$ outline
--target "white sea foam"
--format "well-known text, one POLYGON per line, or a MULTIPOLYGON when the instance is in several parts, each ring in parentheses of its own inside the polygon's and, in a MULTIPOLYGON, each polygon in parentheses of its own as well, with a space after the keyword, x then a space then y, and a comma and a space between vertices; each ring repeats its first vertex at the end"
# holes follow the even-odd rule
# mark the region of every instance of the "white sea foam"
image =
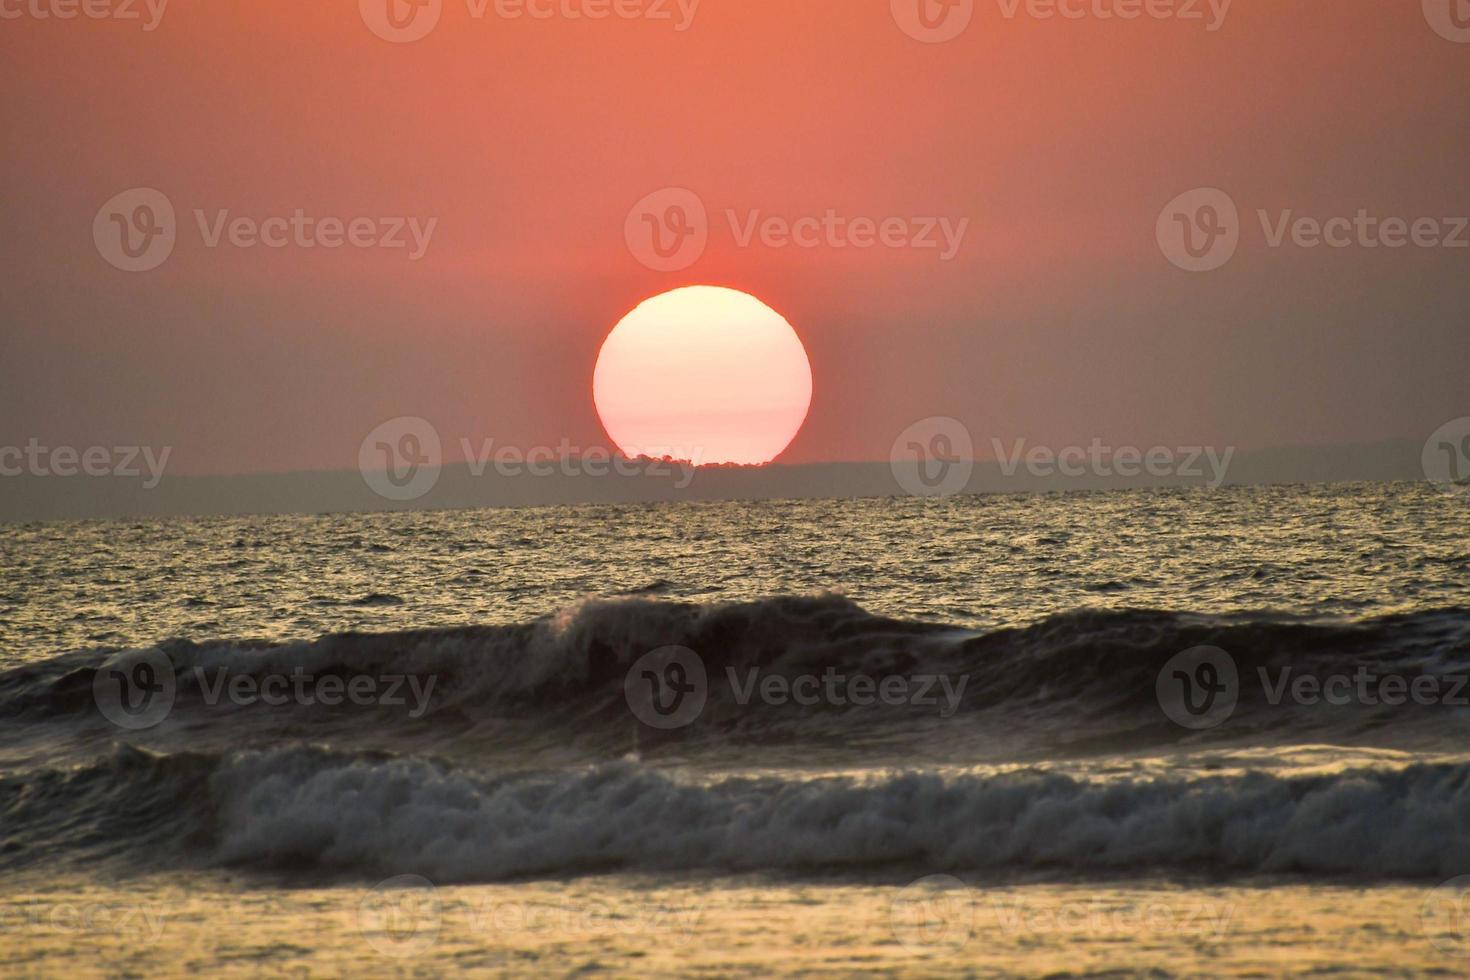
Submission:
POLYGON ((437 881, 496 880, 519 875, 560 875, 612 868, 733 871, 865 868, 888 864, 951 871, 1036 867, 1095 872, 1156 868, 1184 871, 1344 873, 1394 877, 1444 877, 1470 870, 1470 767, 1445 765, 1295 778, 1267 776, 1103 782, 1053 774, 1019 773, 999 777, 892 774, 864 778, 738 778, 699 783, 626 763, 574 772, 495 777, 415 759, 366 760, 303 749, 241 754, 222 764, 211 782, 219 819, 219 858, 229 862, 336 868, 373 874, 418 873, 437 881))

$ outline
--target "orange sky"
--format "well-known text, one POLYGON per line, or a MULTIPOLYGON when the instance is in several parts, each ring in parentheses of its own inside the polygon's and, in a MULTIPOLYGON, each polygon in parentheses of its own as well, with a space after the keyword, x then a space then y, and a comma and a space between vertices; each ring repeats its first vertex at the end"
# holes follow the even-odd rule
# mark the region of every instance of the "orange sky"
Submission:
MULTIPOLYGON (((0 19, 0 136, 5 226, 0 232, 0 441, 172 444, 181 473, 352 467, 362 436, 385 418, 409 413, 434 420, 451 448, 461 436, 530 444, 606 444, 590 399, 593 362, 606 331, 644 297, 691 282, 733 286, 759 296, 788 316, 810 350, 816 398, 787 460, 884 459, 895 435, 919 417, 953 414, 988 438, 1258 446, 1422 436, 1464 411, 1470 348, 1470 249, 1269 249, 1255 211, 1415 217, 1470 215, 1470 48, 1434 34, 1415 0, 1237 0, 1217 32, 1193 21, 1006 18, 998 0, 977 3, 970 28, 949 43, 921 44, 897 28, 887 0, 702 0, 687 31, 652 19, 474 19, 465 0, 446 0, 439 25, 421 41, 394 45, 372 34, 353 1, 171 2, 154 31, 123 20, 0 19), (192 211, 267 218, 301 209, 313 217, 410 216, 438 221, 423 259, 384 249, 206 248, 192 211), (965 238, 949 262, 927 249, 740 246, 727 221, 736 214, 969 219, 965 238), (1153 237, 1160 208, 1182 190, 1226 188, 1246 216, 1240 252, 1220 271, 1191 275, 1168 264, 1153 237), (90 229, 101 203, 133 186, 160 189, 179 212, 179 243, 152 272, 123 273, 100 259, 90 229), (633 202, 670 185, 694 190, 710 212, 709 247, 690 269, 662 273, 640 265, 623 241, 633 202)), ((12 12, 42 0, 0 0, 12 12)))

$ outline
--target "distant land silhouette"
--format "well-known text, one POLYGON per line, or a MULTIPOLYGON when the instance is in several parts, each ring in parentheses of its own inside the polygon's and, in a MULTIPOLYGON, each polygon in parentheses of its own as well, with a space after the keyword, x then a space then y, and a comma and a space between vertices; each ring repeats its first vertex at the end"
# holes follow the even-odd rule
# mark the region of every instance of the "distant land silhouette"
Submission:
MULTIPOLYGON (((27 474, 0 478, 0 522, 257 514, 287 514, 725 500, 877 497, 906 495, 888 462, 865 462, 699 468, 692 476, 670 465, 659 475, 502 475, 489 468, 477 476, 467 464, 445 465, 431 490, 415 500, 399 502, 379 497, 356 470, 220 476, 164 476, 157 486, 146 490, 141 480, 118 477, 39 477, 27 474)), ((1405 439, 1371 444, 1346 444, 1236 452, 1223 485, 1421 481, 1420 444, 1405 439)), ((1210 483, 1210 466, 1201 461, 1202 476, 1036 476, 1022 466, 1008 475, 998 461, 976 461, 964 494, 1084 491, 1200 486, 1210 483)))

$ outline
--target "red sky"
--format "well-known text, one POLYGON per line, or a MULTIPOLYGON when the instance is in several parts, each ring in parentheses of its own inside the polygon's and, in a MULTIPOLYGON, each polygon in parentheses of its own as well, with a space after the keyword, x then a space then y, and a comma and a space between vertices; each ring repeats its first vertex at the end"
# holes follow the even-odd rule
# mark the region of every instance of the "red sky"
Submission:
POLYGON ((898 432, 925 415, 955 415, 988 439, 1252 447, 1423 436, 1470 409, 1470 249, 1269 248, 1255 212, 1415 218, 1470 215, 1470 47, 1435 34, 1416 0, 1237 0, 1216 32, 1199 21, 1006 18, 998 0, 979 0, 969 29, 949 43, 923 44, 898 29, 886 0, 702 0, 687 31, 649 18, 596 20, 472 18, 464 0, 445 0, 440 24, 419 42, 392 44, 369 31, 354 0, 260 0, 234 5, 173 0, 152 32, 131 21, 35 18, 27 0, 0 0, 18 19, 0 19, 0 148, 4 225, 0 233, 0 443, 170 444, 178 473, 352 468, 364 434, 396 414, 432 419, 452 452, 460 437, 521 445, 606 444, 591 403, 591 372, 602 337, 639 300, 675 286, 707 282, 751 291, 791 320, 811 353, 815 393, 810 418, 785 460, 883 459, 898 432), (300 210, 313 217, 399 216, 438 221, 424 258, 410 262, 402 250, 205 247, 192 211, 264 218, 300 210), (729 230, 727 211, 750 215, 969 219, 958 254, 943 262, 934 250, 742 247, 729 230), (1244 219, 1240 251, 1219 271, 1195 274, 1172 267, 1153 238, 1160 209, 1196 186, 1226 189, 1244 219), (119 272, 98 255, 91 222, 104 201, 134 186, 162 190, 179 214, 178 244, 166 263, 147 273, 119 272), (671 186, 694 190, 710 213, 710 246, 691 268, 663 273, 641 266, 623 242, 628 210, 644 195, 671 186))

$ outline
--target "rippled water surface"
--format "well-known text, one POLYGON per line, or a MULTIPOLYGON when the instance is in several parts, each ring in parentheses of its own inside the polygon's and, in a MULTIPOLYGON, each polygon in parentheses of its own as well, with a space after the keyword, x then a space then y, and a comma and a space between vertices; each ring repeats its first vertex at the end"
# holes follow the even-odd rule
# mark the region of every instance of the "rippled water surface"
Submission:
POLYGON ((0 923, 0 973, 430 975, 467 969, 513 975, 716 976, 814 975, 1463 975, 1470 955, 1470 707, 1448 696, 1470 673, 1470 501, 1418 485, 1356 486, 1030 496, 700 504, 30 525, 0 528, 0 923), (1441 692, 1433 702, 1304 700, 1271 693, 1281 673, 1394 675, 1441 692), (667 725, 636 697, 650 657, 673 648, 695 658, 702 679, 692 715, 667 725), (1230 667, 1229 712, 1203 726, 1167 707, 1171 677, 1215 685, 1222 675, 1175 671, 1176 657, 1204 647, 1230 667), (372 701, 240 696, 290 677, 372 689, 372 701), (744 677, 838 686, 811 702, 752 695, 744 677), (852 680, 900 683, 904 698, 855 700, 852 680), (167 690, 161 713, 117 709, 118 699, 167 690))
POLYGON ((1470 587, 1470 503, 1423 485, 1271 488, 1063 495, 695 504, 33 525, 0 529, 0 651, 12 660, 88 646, 149 644, 169 637, 307 639, 326 632, 527 621, 589 597, 630 593, 711 603, 826 591, 842 592, 872 613, 983 629, 1022 623, 1082 607, 1156 609, 1217 613, 1267 611, 1314 617, 1358 617, 1462 603, 1470 587))

